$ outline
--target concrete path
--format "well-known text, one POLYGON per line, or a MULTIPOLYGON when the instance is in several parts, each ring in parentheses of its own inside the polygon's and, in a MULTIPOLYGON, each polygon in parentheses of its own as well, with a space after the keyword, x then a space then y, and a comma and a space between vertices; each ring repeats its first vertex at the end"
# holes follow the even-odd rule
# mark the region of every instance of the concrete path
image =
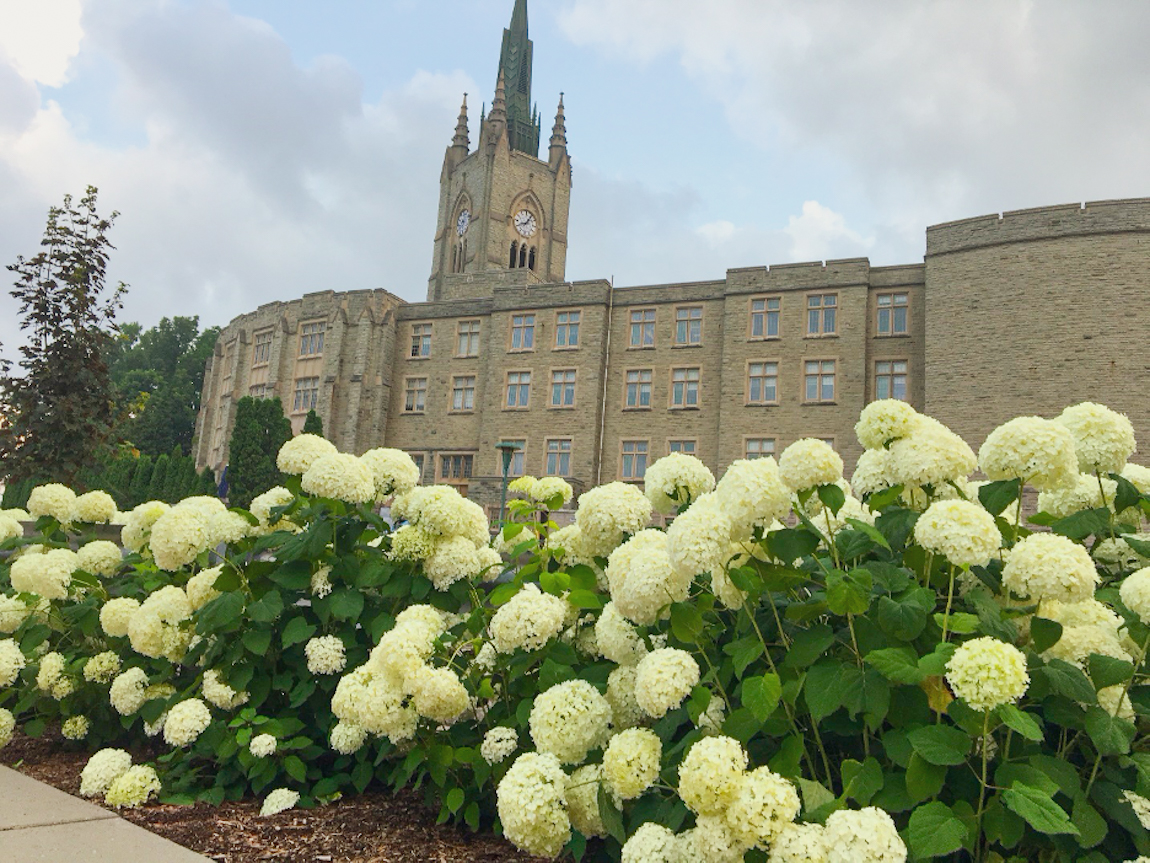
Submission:
POLYGON ((154 863, 202 863, 208 859, 128 822, 114 813, 23 775, 0 765, 0 860, 22 863, 72 863, 76 861, 110 861, 114 863, 132 863, 139 860, 154 863))

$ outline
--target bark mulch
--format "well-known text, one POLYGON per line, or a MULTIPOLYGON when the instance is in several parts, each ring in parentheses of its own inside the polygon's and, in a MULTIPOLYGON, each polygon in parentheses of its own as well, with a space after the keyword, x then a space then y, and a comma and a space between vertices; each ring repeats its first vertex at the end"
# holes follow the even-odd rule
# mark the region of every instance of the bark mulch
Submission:
MULTIPOLYGON (((525 863, 533 859, 497 836, 434 824, 435 817, 414 793, 369 789, 364 795, 347 797, 312 810, 292 810, 265 818, 259 817, 260 800, 227 802, 216 808, 204 803, 183 807, 152 802, 138 809, 118 811, 125 819, 220 863, 256 863, 261 860, 313 863, 525 863)), ((51 732, 37 739, 18 734, 0 752, 0 763, 78 797, 81 771, 89 754, 70 747, 57 733, 51 732)))

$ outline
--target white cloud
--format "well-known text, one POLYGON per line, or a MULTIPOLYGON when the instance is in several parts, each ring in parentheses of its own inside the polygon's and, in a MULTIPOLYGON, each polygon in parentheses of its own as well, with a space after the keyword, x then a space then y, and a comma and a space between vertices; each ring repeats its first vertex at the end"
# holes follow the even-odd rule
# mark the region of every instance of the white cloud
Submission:
POLYGON ((67 80, 69 63, 79 50, 82 36, 81 19, 81 0, 20 0, 0 4, 0 54, 6 55, 13 67, 24 77, 32 81, 54 87, 60 86, 67 80))
POLYGON ((791 238, 790 257, 796 261, 821 261, 831 257, 844 257, 853 247, 856 255, 861 256, 874 244, 873 238, 864 238, 855 231, 848 228, 842 215, 812 200, 804 202, 800 216, 791 216, 784 231, 791 238))

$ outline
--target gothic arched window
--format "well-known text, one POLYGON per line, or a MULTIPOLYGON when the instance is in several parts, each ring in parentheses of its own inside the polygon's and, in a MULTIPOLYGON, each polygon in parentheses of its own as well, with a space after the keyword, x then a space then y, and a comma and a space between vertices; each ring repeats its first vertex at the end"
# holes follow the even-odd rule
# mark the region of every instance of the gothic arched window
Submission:
POLYGON ((536 265, 536 249, 533 245, 530 249, 528 263, 528 268, 534 272, 536 265))
POLYGON ((509 268, 515 268, 517 263, 518 255, 518 242, 513 241, 510 247, 509 268))

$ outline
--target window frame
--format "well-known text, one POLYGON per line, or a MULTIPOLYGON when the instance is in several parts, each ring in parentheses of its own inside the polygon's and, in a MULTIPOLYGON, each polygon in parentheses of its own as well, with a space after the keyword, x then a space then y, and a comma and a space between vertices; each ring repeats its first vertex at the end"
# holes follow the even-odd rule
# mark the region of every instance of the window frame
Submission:
POLYGON ((657 334, 658 310, 656 306, 647 306, 628 310, 628 350, 645 350, 654 349, 657 345, 657 334), (645 343, 644 337, 649 331, 650 337, 650 343, 645 343), (639 335, 639 343, 635 342, 636 331, 639 335), (641 316, 638 320, 634 319, 636 315, 641 316), (650 313, 650 320, 646 317, 650 313))
POLYGON ((747 341, 773 341, 781 338, 781 314, 782 294, 768 294, 753 296, 748 299, 748 320, 747 341), (754 331, 755 318, 758 314, 763 316, 763 334, 757 336, 754 331), (774 315, 776 333, 772 335, 768 331, 768 324, 771 319, 771 315, 774 315), (755 302, 764 302, 764 307, 762 311, 756 312, 754 306, 755 302), (770 309, 769 304, 773 300, 779 305, 776 309, 770 309))
POLYGON ((839 291, 817 291, 804 294, 804 312, 806 319, 804 338, 828 338, 837 337, 839 333, 837 328, 839 305, 839 291), (818 312, 818 328, 813 332, 810 325, 812 312, 818 312), (832 319, 833 325, 829 330, 826 325, 828 310, 832 311, 832 319), (811 300, 819 297, 819 303, 815 306, 811 306, 811 300), (827 298, 833 298, 833 302, 827 303, 827 298))
POLYGON ((426 405, 429 377, 425 375, 418 375, 414 376, 405 376, 404 381, 404 397, 403 406, 400 412, 402 414, 422 414, 426 412, 426 405), (418 399, 412 400, 413 406, 410 410, 407 406, 409 400, 407 395, 422 393, 422 399, 418 399), (419 388, 411 385, 416 381, 423 381, 423 387, 419 388), (414 406, 416 401, 422 402, 421 406, 414 406))
POLYGON ((538 313, 534 311, 517 311, 510 314, 508 318, 509 327, 508 332, 507 353, 527 353, 536 351, 535 329, 538 324, 538 313), (530 318, 530 323, 523 323, 517 326, 515 322, 517 318, 530 318), (526 334, 530 332, 530 345, 521 344, 526 340, 526 334), (520 345, 515 347, 517 331, 519 331, 520 345))
POLYGON ((571 462, 573 454, 573 437, 554 437, 545 439, 543 451, 542 476, 549 476, 568 477, 572 476, 571 467, 571 462), (553 455, 556 460, 556 470, 550 470, 550 460, 553 455), (563 464, 565 460, 567 469, 564 473, 558 470, 563 464), (551 446, 553 443, 561 445, 553 451, 551 446), (565 450, 561 446, 565 441, 567 445, 565 450))
MULTIPOLYGON (((745 406, 776 406, 780 404, 780 394, 779 373, 782 362, 778 359, 747 359, 744 379, 745 383, 745 406), (757 400, 752 398, 752 374, 751 367, 755 365, 761 365, 765 367, 769 365, 774 365, 774 399, 768 399, 764 397, 757 400)), ((765 374, 758 376, 764 380, 772 376, 765 374)))
POLYGON ((270 365, 270 357, 271 349, 274 339, 274 327, 267 328, 253 333, 253 340, 252 369, 270 365), (266 348, 266 355, 261 360, 260 355, 261 348, 266 348))
POLYGON ((314 320, 301 321, 299 325, 299 350, 298 357, 310 359, 318 358, 323 356, 326 327, 326 319, 312 319, 314 320))
POLYGON ((320 375, 307 375, 294 379, 292 415, 305 414, 311 410, 316 410, 318 406, 320 375), (311 404, 307 404, 306 395, 303 406, 300 406, 300 393, 312 392, 311 404), (315 381, 314 387, 302 388, 300 383, 306 381, 315 381))
POLYGON ((430 359, 432 347, 433 329, 433 322, 413 322, 411 326, 409 360, 425 360, 430 359), (426 327, 426 333, 422 329, 426 327))
POLYGON ((668 406, 670 410, 699 410, 701 406, 701 389, 702 367, 698 365, 690 366, 675 366, 670 368, 670 385, 668 391, 668 406), (696 373, 693 381, 688 377, 681 381, 675 379, 679 373, 688 374, 692 371, 696 373), (683 402, 676 401, 676 384, 682 384, 683 402), (692 382, 694 386, 695 402, 692 404, 687 401, 692 382))
POLYGON ((577 389, 578 367, 549 368, 550 392, 549 409, 562 410, 571 410, 577 406, 577 389), (570 404, 565 404, 561 398, 559 402, 555 401, 556 387, 561 387, 560 396, 564 395, 570 386, 571 400, 570 404), (573 376, 570 381, 564 380, 557 382, 555 378, 558 374, 565 375, 569 373, 573 376))
POLYGON ((910 291, 884 291, 875 294, 875 336, 883 338, 904 337, 910 335, 910 291), (903 320, 903 330, 895 329, 896 313, 900 309, 904 311, 903 320), (881 326, 884 311, 888 314, 888 327, 884 330, 881 326), (883 306, 882 298, 890 298, 889 304, 883 306), (901 296, 902 302, 896 302, 901 296))
POLYGON ((566 351, 577 350, 581 347, 579 342, 582 320, 582 308, 555 310, 555 335, 552 346, 552 350, 559 351, 566 351), (560 332, 564 332, 569 343, 565 344, 559 344, 560 332), (572 332, 573 327, 575 338, 574 344, 569 341, 572 332), (566 322, 560 322, 560 316, 569 316, 566 322), (571 315, 577 316, 574 321, 569 320, 571 315))
POLYGON ((502 406, 502 410, 513 411, 521 411, 529 409, 532 381, 532 369, 512 369, 506 371, 502 406), (516 401, 512 404, 511 395, 515 387, 516 401), (519 378, 513 385, 511 380, 513 375, 519 378), (526 382, 521 378, 526 375, 526 382), (523 396, 521 401, 518 396, 523 396))
POLYGON ((475 409, 475 403, 478 375, 473 374, 452 375, 451 399, 448 412, 456 414, 473 413, 475 409), (458 391, 464 393, 463 399, 464 405, 460 407, 455 407, 456 399, 454 394, 458 391), (471 394, 471 406, 466 405, 466 394, 469 389, 471 394), (458 382, 468 380, 472 382, 470 387, 460 386, 458 382))
POLYGON ((464 319, 457 322, 456 358, 473 358, 479 356, 480 348, 481 319, 464 319), (468 349, 474 346, 473 350, 463 351, 465 337, 468 341, 468 349), (469 327, 474 324, 474 329, 464 333, 464 326, 469 327))
POLYGON ((618 474, 619 480, 623 482, 642 483, 646 472, 650 465, 650 439, 636 438, 619 439, 619 453, 618 474), (636 466, 638 457, 642 457, 642 470, 637 476, 633 473, 629 475, 624 473, 624 467, 627 463, 626 458, 629 454, 632 459, 632 470, 636 466), (629 444, 637 446, 641 444, 644 448, 641 452, 637 450, 628 453, 626 448, 629 444))
POLYGON ((901 358, 883 358, 874 360, 872 368, 873 375, 872 380, 872 390, 875 400, 886 398, 910 402, 910 388, 909 359, 901 358), (889 378, 890 395, 879 396, 879 380, 884 377, 889 378), (903 378, 904 397, 900 397, 893 395, 895 379, 900 376, 903 378), (880 373, 879 366, 885 363, 891 366, 890 372, 880 373), (903 367, 901 375, 895 370, 894 366, 901 363, 903 367))
POLYGON ((802 374, 800 383, 801 405, 837 404, 839 382, 838 377, 837 357, 804 357, 801 361, 802 374), (819 363, 819 370, 815 373, 818 378, 817 388, 818 392, 816 398, 812 400, 807 395, 807 380, 808 374, 807 363, 819 363), (822 398, 823 383, 822 378, 828 374, 833 378, 831 398, 827 399, 822 398), (822 363, 833 363, 833 369, 829 373, 823 370, 822 363))
POLYGON ((743 458, 746 460, 753 460, 753 458, 774 457, 778 455, 778 437, 743 436, 743 458), (761 450, 756 456, 752 457, 750 450, 750 445, 752 441, 757 441, 761 443, 770 442, 770 451, 765 451, 761 450))
POLYGON ((704 310, 703 304, 674 305, 674 328, 672 342, 672 347, 697 347, 703 345, 703 332, 704 310), (681 341, 679 337, 681 324, 684 328, 685 338, 681 341), (689 316, 680 321, 680 312, 686 312, 689 316), (693 340, 692 337, 692 324, 698 329, 693 340), (690 313, 697 310, 698 317, 691 317, 690 313))
POLYGON ((434 453, 436 458, 435 471, 436 482, 454 485, 467 485, 475 476, 475 463, 476 450, 448 450, 434 453), (444 459, 460 459, 460 477, 445 475, 443 471, 444 459), (469 469, 465 471, 464 466, 470 464, 469 469), (470 463, 464 460, 470 458, 470 463))
POLYGON ((622 407, 623 411, 645 411, 653 409, 653 399, 654 367, 649 367, 624 369, 624 381, 622 407), (633 373, 641 376, 633 383, 636 387, 636 402, 633 406, 629 404, 629 391, 632 384, 628 377, 633 373), (645 383, 648 389, 646 405, 642 403, 642 388, 645 383), (642 380, 642 373, 647 373, 650 378, 646 381, 642 380))
POLYGON ((698 438, 668 438, 666 442, 667 446, 666 450, 668 455, 672 453, 679 452, 687 455, 698 456, 698 438), (674 444, 690 444, 690 450, 680 448, 676 449, 674 444))

